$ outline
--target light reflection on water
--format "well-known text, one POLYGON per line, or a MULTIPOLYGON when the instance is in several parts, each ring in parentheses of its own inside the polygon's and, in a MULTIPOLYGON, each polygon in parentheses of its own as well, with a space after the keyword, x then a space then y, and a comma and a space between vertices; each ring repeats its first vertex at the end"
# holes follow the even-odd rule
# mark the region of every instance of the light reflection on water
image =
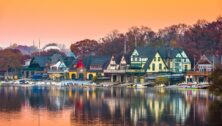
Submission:
POLYGON ((121 88, 93 88, 89 89, 85 88, 78 88, 34 87, 30 88, 14 87, 0 87, 0 126, 22 126, 26 125, 39 126, 61 126, 92 125, 136 125, 140 126, 147 125, 161 125, 165 126, 170 125, 222 125, 222 102, 215 100, 215 97, 206 90, 170 89, 166 89, 162 88, 158 89, 143 89, 121 88))

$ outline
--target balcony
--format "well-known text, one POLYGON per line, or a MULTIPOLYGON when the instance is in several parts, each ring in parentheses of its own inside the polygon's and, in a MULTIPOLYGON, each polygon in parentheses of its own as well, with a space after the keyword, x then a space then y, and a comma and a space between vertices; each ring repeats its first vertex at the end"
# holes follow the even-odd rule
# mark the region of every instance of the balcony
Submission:
POLYGON ((188 71, 186 74, 186 75, 191 76, 207 76, 211 74, 211 72, 205 71, 206 72, 196 71, 188 71))
POLYGON ((123 70, 113 69, 107 69, 109 70, 104 70, 104 73, 125 73, 126 71, 127 70, 123 70))
POLYGON ((145 70, 143 69, 127 69, 126 72, 129 73, 145 73, 145 70))

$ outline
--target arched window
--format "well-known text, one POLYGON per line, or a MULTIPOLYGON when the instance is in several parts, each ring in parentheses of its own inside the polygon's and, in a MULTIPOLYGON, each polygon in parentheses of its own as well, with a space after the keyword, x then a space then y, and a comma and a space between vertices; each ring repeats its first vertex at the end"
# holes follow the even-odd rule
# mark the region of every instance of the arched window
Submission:
POLYGON ((93 80, 93 75, 91 74, 89 74, 88 78, 89 80, 93 80))
POLYGON ((76 74, 72 74, 72 79, 75 80, 76 78, 76 74))

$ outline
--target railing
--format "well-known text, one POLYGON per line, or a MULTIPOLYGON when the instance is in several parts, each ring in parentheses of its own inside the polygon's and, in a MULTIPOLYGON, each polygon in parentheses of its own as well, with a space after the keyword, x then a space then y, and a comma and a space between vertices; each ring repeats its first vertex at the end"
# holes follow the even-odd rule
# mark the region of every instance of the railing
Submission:
POLYGON ((200 71, 189 71, 185 74, 188 75, 200 75, 204 76, 205 75, 206 76, 211 74, 213 72, 203 71, 204 72, 200 71))
POLYGON ((125 70, 120 70, 110 69, 108 70, 104 70, 104 73, 125 73, 127 71, 125 70))
POLYGON ((46 72, 51 73, 65 73, 69 71, 65 70, 49 70, 46 72))
POLYGON ((126 72, 129 73, 145 73, 145 70, 143 69, 127 69, 126 72))

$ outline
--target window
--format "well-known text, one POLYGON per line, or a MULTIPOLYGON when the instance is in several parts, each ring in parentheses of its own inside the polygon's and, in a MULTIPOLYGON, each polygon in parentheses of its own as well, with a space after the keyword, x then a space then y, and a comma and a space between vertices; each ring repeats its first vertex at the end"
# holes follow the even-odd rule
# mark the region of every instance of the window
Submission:
POLYGON ((145 62, 147 60, 144 58, 141 60, 145 62))
POLYGON ((155 71, 155 64, 152 64, 152 71, 155 71))
POLYGON ((179 63, 175 63, 175 66, 178 67, 179 67, 179 63))
POLYGON ((154 61, 156 61, 156 57, 154 57, 154 61))
POLYGON ((185 65, 185 73, 187 71, 188 67, 189 66, 185 65))
POLYGON ((186 62, 186 59, 184 59, 184 62, 186 62))
POLYGON ((113 64, 110 64, 111 67, 115 67, 117 65, 113 64))
POLYGON ((159 64, 159 70, 162 70, 162 64, 159 64))
POLYGON ((176 58, 176 62, 181 62, 181 59, 180 58, 176 58))
POLYGON ((158 61, 160 61, 160 57, 158 57, 158 61))
POLYGON ((138 61, 140 59, 137 57, 136 56, 134 61, 138 61))

